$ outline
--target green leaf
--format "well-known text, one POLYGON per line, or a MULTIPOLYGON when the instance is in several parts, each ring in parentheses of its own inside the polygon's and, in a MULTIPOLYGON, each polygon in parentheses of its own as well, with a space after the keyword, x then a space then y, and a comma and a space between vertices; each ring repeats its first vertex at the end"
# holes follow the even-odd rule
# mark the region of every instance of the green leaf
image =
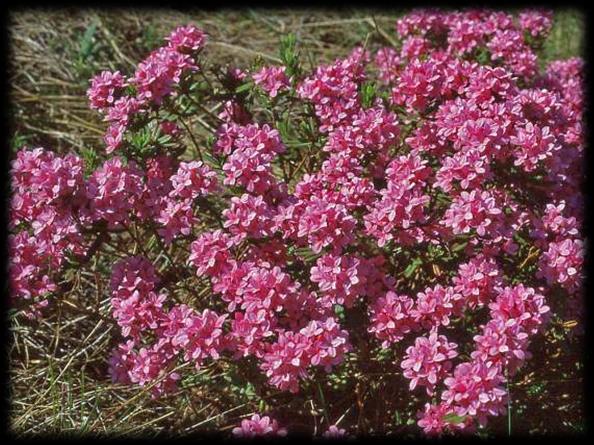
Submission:
POLYGON ((375 98, 377 97, 377 90, 376 86, 374 82, 367 82, 362 85, 361 90, 361 99, 363 107, 366 108, 371 107, 375 98))
POLYGON ((80 152, 82 156, 85 170, 85 174, 89 175, 95 170, 98 165, 99 158, 96 152, 93 148, 86 148, 82 147, 80 152))
POLYGON ((18 134, 14 134, 10 141, 11 149, 14 152, 16 152, 24 147, 28 144, 29 140, 29 136, 23 135, 21 135, 17 133, 18 134))
POLYGON ((467 246, 468 242, 469 241, 464 241, 460 243, 458 243, 453 245, 451 251, 453 252, 457 252, 463 249, 467 246))
POLYGON ((152 130, 146 127, 141 129, 137 132, 131 135, 131 142, 133 146, 139 149, 146 148, 150 141, 152 130))
POLYGON ((299 76, 300 72, 299 59, 299 55, 296 49, 296 34, 291 33, 281 36, 280 43, 280 47, 279 51, 280 57, 283 63, 286 67, 286 73, 288 77, 292 77, 299 76))
POLYGON ((466 418, 465 416, 460 416, 455 414, 455 413, 451 413, 444 416, 443 420, 449 423, 458 424, 463 422, 466 418))
POLYGON ((156 28, 153 24, 150 24, 144 28, 142 35, 142 43, 145 49, 150 50, 158 45, 161 37, 156 28))
POLYGON ((422 260, 419 258, 415 258, 409 266, 408 265, 404 272, 404 277, 409 278, 422 263, 422 260))
POLYGON ((290 140, 289 133, 289 123, 288 119, 284 120, 281 120, 277 122, 277 130, 278 130, 282 140, 286 142, 289 138, 290 140))
POLYGON ((317 254, 313 252, 310 248, 306 247, 302 247, 302 248, 295 249, 295 254, 301 257, 307 261, 311 261, 321 256, 322 254, 321 252, 317 254))
POLYGON ((247 82, 237 87, 235 91, 236 93, 240 93, 245 92, 251 90, 253 86, 252 82, 247 82))
POLYGON ((343 306, 341 305, 336 304, 335 306, 334 304, 334 312, 338 319, 342 321, 343 320, 345 319, 345 311, 343 306))
POLYGON ((219 165, 219 161, 215 158, 212 155, 209 151, 205 150, 202 153, 202 155, 205 161, 207 161, 208 164, 212 166, 217 166, 219 165))
POLYGON ((83 36, 80 41, 80 49, 79 54, 80 58, 84 61, 92 54, 94 47, 93 42, 93 38, 95 34, 97 28, 97 24, 93 22, 86 30, 83 36))

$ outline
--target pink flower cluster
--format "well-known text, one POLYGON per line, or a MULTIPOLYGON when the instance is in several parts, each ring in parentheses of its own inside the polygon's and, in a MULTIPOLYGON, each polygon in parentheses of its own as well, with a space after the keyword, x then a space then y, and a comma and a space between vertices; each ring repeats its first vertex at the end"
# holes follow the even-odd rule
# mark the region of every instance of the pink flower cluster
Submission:
POLYGON ((450 343, 444 335, 438 335, 434 329, 428 337, 417 337, 414 346, 408 347, 401 366, 404 370, 403 375, 411 381, 409 387, 412 391, 418 386, 425 386, 428 395, 432 395, 435 387, 438 381, 442 381, 452 366, 451 359, 455 358, 458 354, 456 350, 457 346, 455 343, 450 343))
POLYGON ((360 48, 356 48, 347 59, 337 60, 331 65, 318 67, 313 75, 303 80, 297 87, 299 97, 308 100, 314 104, 316 115, 321 122, 320 131, 326 133, 332 131, 337 125, 342 124, 351 116, 361 110, 358 86, 365 78, 364 65, 368 60, 368 54, 360 48))
POLYGON ((544 11, 524 11, 519 14, 517 22, 512 15, 501 12, 485 10, 469 10, 457 12, 448 12, 437 10, 418 10, 399 19, 396 27, 400 35, 404 39, 400 55, 403 61, 408 60, 414 65, 410 68, 405 68, 404 83, 395 90, 396 100, 406 100, 408 104, 423 108, 427 100, 437 93, 445 79, 434 70, 435 66, 429 63, 414 62, 418 57, 433 53, 437 53, 465 57, 478 57, 483 51, 490 55, 491 61, 501 63, 514 74, 526 78, 534 76, 537 71, 537 56, 531 47, 546 38, 551 29, 551 13, 544 11), (414 95, 409 99, 405 99, 406 91, 415 86, 424 91, 423 95, 414 95), (526 39, 525 35, 531 36, 532 41, 526 39))
POLYGON ((277 95, 290 87, 290 81, 285 73, 286 67, 282 66, 278 67, 265 67, 256 73, 253 74, 252 77, 256 85, 260 86, 271 98, 275 98, 277 95))
POLYGON ((167 293, 156 291, 159 279, 151 262, 142 256, 135 256, 121 261, 114 266, 111 278, 112 298, 111 302, 113 315, 121 329, 121 335, 131 339, 115 348, 110 359, 110 374, 114 382, 127 383, 152 384, 151 390, 155 397, 174 391, 180 375, 171 369, 177 358, 193 363, 198 370, 208 358, 217 359, 225 344, 222 327, 227 315, 220 316, 212 310, 205 309, 200 313, 184 304, 167 305, 167 293))
POLYGON ((520 284, 514 287, 497 288, 497 298, 489 305, 491 320, 482 327, 482 334, 474 336, 475 349, 471 354, 471 360, 457 364, 450 375, 443 380, 446 388, 441 394, 441 401, 437 406, 427 404, 418 424, 429 434, 437 434, 447 430, 465 429, 473 427, 472 419, 476 418, 480 425, 485 425, 488 417, 506 413, 507 393, 504 385, 508 378, 514 374, 529 356, 527 349, 531 337, 535 335, 547 320, 549 309, 544 302, 544 297, 533 289, 520 284), (447 420, 447 416, 454 414, 459 420, 447 420))
POLYGON ((336 439, 345 437, 346 435, 346 431, 344 428, 340 428, 335 425, 330 425, 328 429, 323 435, 324 438, 332 439, 336 439))
POLYGON ((520 26, 522 30, 528 32, 533 37, 539 37, 543 38, 548 35, 552 27, 552 23, 553 15, 551 11, 541 10, 529 10, 527 11, 522 11, 518 17, 520 26))
POLYGON ((154 51, 144 60, 140 62, 134 75, 126 79, 119 71, 114 72, 104 71, 91 79, 91 85, 87 92, 91 108, 96 109, 105 114, 105 118, 110 124, 105 136, 107 151, 109 153, 122 146, 125 134, 136 117, 145 113, 153 106, 160 106, 166 97, 176 93, 175 89, 186 75, 199 69, 195 59, 206 43, 207 38, 203 31, 192 25, 178 27, 167 38, 168 44, 154 51), (126 95, 125 87, 130 87, 134 92, 126 95))
POLYGON ((311 366, 322 366, 327 371, 344 360, 344 354, 350 350, 350 345, 348 341, 348 333, 341 329, 333 318, 328 318, 324 322, 312 321, 298 332, 288 331, 280 331, 276 342, 270 345, 264 354, 261 368, 267 375, 270 383, 282 390, 288 390, 296 394, 299 389, 299 379, 307 378, 307 369, 311 366))
POLYGON ((368 259, 349 255, 338 256, 327 254, 320 257, 310 271, 310 278, 312 282, 317 284, 321 294, 320 299, 324 306, 331 307, 336 304, 351 308, 362 296, 373 297, 380 296, 387 283, 382 282, 385 278, 382 272, 384 259, 380 256, 368 259))
POLYGON ((258 436, 285 436, 288 431, 284 428, 280 428, 277 421, 267 416, 261 416, 258 414, 254 414, 251 418, 242 420, 240 425, 232 430, 233 435, 237 437, 250 438, 258 436))
POLYGON ((498 224, 498 216, 503 213, 496 203, 495 199, 489 191, 480 191, 475 189, 470 192, 462 191, 454 200, 451 205, 446 211, 443 220, 440 222, 447 227, 451 227, 454 234, 465 234, 474 229, 479 236, 484 236, 488 230, 492 230, 491 225, 498 224))
POLYGON ((98 75, 91 79, 91 85, 87 92, 90 108, 97 110, 101 112, 112 106, 116 100, 116 98, 121 96, 122 90, 126 85, 126 81, 123 75, 118 71, 113 72, 103 71, 98 75))
POLYGON ((92 221, 105 220, 109 226, 113 226, 124 223, 129 223, 131 215, 141 204, 142 183, 143 173, 134 161, 126 165, 121 157, 113 157, 93 172, 87 183, 88 210, 84 213, 87 218, 92 221))
POLYGON ((57 273, 66 262, 69 255, 84 255, 88 246, 79 231, 76 219, 79 210, 86 202, 82 159, 74 155, 58 156, 52 152, 38 148, 31 150, 20 150, 11 165, 11 181, 12 195, 10 203, 9 226, 12 232, 8 240, 10 259, 8 272, 11 290, 10 294, 15 303, 21 299, 32 300, 34 304, 29 307, 27 312, 30 316, 39 315, 39 310, 48 304, 47 296, 57 290, 57 273))
POLYGON ((243 186, 248 192, 261 195, 275 191, 279 186, 278 182, 272 173, 271 163, 277 156, 285 151, 285 147, 279 137, 278 131, 272 128, 267 124, 262 125, 256 124, 241 125, 234 123, 222 125, 218 132, 218 139, 215 145, 215 150, 228 156, 222 168, 225 175, 224 184, 230 186, 243 186))
POLYGON ((180 162, 178 169, 169 179, 171 185, 168 195, 160 196, 159 213, 155 220, 163 226, 158 230, 166 244, 170 244, 175 237, 190 235, 192 228, 199 221, 194 212, 196 207, 195 203, 198 198, 206 196, 218 190, 218 184, 216 173, 200 161, 180 162))

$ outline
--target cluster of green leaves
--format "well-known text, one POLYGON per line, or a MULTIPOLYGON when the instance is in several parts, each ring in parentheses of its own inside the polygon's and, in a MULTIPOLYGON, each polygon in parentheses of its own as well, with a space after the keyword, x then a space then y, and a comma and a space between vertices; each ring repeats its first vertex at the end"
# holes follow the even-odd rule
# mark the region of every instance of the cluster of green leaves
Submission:
POLYGON ((299 53, 296 49, 296 37, 294 33, 289 33, 280 37, 280 48, 279 52, 281 60, 286 68, 286 73, 289 78, 293 78, 293 86, 297 78, 301 77, 302 73, 299 58, 299 53))

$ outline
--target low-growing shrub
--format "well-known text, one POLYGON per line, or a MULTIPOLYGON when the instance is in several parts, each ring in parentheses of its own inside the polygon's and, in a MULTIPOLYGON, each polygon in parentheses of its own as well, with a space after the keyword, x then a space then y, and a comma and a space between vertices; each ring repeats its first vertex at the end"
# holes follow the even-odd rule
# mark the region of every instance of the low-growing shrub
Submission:
POLYGON ((337 411, 352 405, 359 411, 365 383, 375 369, 396 375, 391 384, 403 386, 410 396, 406 403, 396 400, 428 435, 474 430, 507 410, 507 382, 530 357, 529 344, 552 317, 580 321, 584 247, 580 228, 583 205, 583 61, 576 58, 539 67, 538 51, 551 28, 552 13, 525 11, 518 15, 484 10, 454 12, 419 10, 398 19, 399 47, 355 48, 348 56, 308 72, 302 64, 294 35, 281 39, 282 66, 223 67, 207 62, 207 35, 194 25, 179 27, 130 74, 104 71, 91 79, 88 103, 106 120, 105 150, 59 156, 47 148, 21 149, 11 164, 10 276, 12 304, 34 319, 73 285, 71 271, 91 266, 93 257, 107 258, 109 287, 113 320, 120 329, 119 342, 108 359, 111 381, 149 387, 154 398, 175 396, 182 380, 207 363, 217 362, 268 402, 267 411, 244 419, 233 435, 291 434, 291 417, 275 399, 277 393, 321 394, 320 382, 332 382, 336 396, 324 398, 325 424, 319 431, 329 438, 359 432, 359 425, 339 425, 337 411))

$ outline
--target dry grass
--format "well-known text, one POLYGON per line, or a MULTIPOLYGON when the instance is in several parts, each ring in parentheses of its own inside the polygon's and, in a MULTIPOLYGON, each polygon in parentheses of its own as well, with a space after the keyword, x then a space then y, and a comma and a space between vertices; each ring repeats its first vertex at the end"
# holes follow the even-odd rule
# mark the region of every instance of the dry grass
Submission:
MULTIPOLYGON (((256 55, 270 62, 277 62, 279 36, 289 32, 295 33, 307 67, 345 55, 353 45, 367 41, 369 47, 389 44, 394 35, 393 27, 399 11, 369 11, 365 10, 323 11, 253 10, 179 13, 171 11, 30 10, 12 14, 9 23, 12 63, 10 67, 10 96, 13 120, 11 146, 13 150, 23 145, 44 146, 63 152, 101 146, 104 127, 97 114, 88 109, 85 94, 90 76, 102 69, 118 69, 128 72, 175 26, 190 22, 200 24, 210 35, 209 58, 222 64, 249 65, 256 55)), ((144 435, 161 433, 184 434, 200 431, 226 431, 255 408, 247 395, 244 403, 237 403, 237 397, 230 388, 228 397, 209 394, 204 383, 231 387, 224 362, 206 367, 186 381, 177 397, 156 402, 143 390, 111 384, 107 377, 106 358, 117 340, 110 315, 106 276, 110 266, 107 260, 96 260, 72 277, 76 284, 69 293, 58 298, 46 318, 32 323, 19 315, 11 314, 10 378, 11 406, 9 417, 11 430, 17 434, 78 433, 144 435)), ((580 363, 574 358, 581 353, 576 342, 560 347, 559 339, 556 348, 547 343, 545 356, 565 367, 554 374, 548 365, 530 364, 526 372, 527 382, 514 382, 512 389, 516 416, 524 420, 512 430, 524 432, 574 432, 582 429, 580 363), (562 380, 547 382, 546 371, 562 380)), ((565 11, 558 15, 551 40, 543 50, 547 60, 581 54, 584 17, 572 11, 565 11)), ((494 421, 494 431, 507 432, 507 418, 494 421)), ((311 410, 322 410, 312 402, 311 410)), ((291 398, 282 400, 290 407, 291 398)))

